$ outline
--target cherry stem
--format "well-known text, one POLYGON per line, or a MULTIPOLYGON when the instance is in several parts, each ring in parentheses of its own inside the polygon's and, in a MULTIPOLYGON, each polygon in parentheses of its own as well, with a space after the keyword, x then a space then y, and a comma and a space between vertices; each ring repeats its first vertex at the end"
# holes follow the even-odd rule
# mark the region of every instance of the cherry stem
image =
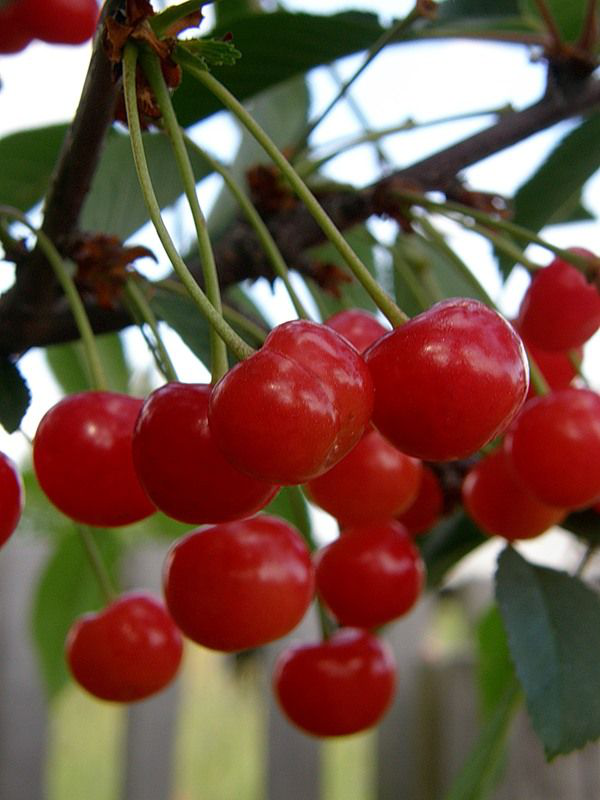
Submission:
POLYGON ((514 111, 513 107, 505 104, 503 106, 451 115, 420 122, 409 118, 396 125, 376 130, 368 130, 357 136, 346 137, 323 145, 319 145, 317 149, 323 149, 330 150, 321 157, 315 160, 308 159, 294 164, 297 171, 304 179, 320 169, 331 160, 349 150, 364 144, 375 142, 390 136, 419 129, 465 120, 473 119, 483 116, 491 116, 500 117, 504 114, 514 111))
POLYGON ((307 141, 314 131, 329 114, 350 88, 381 51, 395 38, 402 32, 410 27, 414 21, 422 16, 417 3, 407 16, 398 21, 382 34, 371 46, 368 50, 363 61, 356 71, 340 86, 336 94, 324 110, 313 121, 309 123, 302 136, 294 148, 294 153, 299 153, 305 149, 307 141))
POLYGON ((400 309, 378 283, 351 247, 310 190, 275 144, 236 98, 213 76, 195 62, 181 47, 175 51, 176 59, 182 66, 221 101, 234 115, 263 148, 285 177, 327 238, 336 248, 352 272, 393 326, 399 326, 408 320, 408 316, 400 309))
POLYGON ((525 347, 529 364, 530 378, 530 382, 537 396, 543 396, 549 394, 551 390, 541 370, 527 348, 525 347))
POLYGON ((116 592, 94 537, 92 530, 86 526, 82 525, 75 525, 85 552, 102 594, 107 604, 110 604, 116 597, 116 592))
POLYGON ((223 317, 214 307, 198 284, 177 250, 164 223, 152 183, 145 154, 137 103, 135 74, 136 76, 137 48, 129 42, 125 48, 123 63, 123 79, 124 91, 133 157, 141 189, 150 218, 175 272, 191 298, 211 326, 215 328, 232 352, 241 360, 253 354, 254 350, 230 327, 223 317))
MULTIPOLYGON (((163 76, 158 56, 141 48, 139 54, 141 66, 149 82, 162 115, 164 129, 170 141, 195 226, 206 295, 217 312, 222 315, 221 299, 218 275, 213 251, 204 215, 200 206, 196 189, 196 182, 183 134, 172 105, 170 94, 163 76)), ((210 332, 211 362, 211 376, 214 383, 227 372, 228 366, 226 343, 212 326, 210 332)))
POLYGON ((316 603, 317 613, 318 615, 322 638, 326 642, 335 631, 337 627, 327 612, 321 600, 317 598, 316 603))
POLYGON ((159 329, 158 321, 144 293, 138 285, 135 279, 131 278, 126 283, 125 290, 132 312, 150 348, 158 368, 167 381, 178 381, 177 373, 168 353, 159 329), (153 341, 149 341, 143 329, 145 323, 152 333, 153 341))
POLYGON ((237 201, 260 242, 263 249, 272 266, 275 273, 282 281, 298 316, 303 319, 309 319, 310 317, 297 294, 291 282, 288 267, 273 237, 251 201, 240 184, 234 177, 231 171, 190 138, 186 136, 184 141, 192 148, 208 163, 212 170, 220 174, 228 188, 237 201))
MULTIPOLYGON (((473 230, 473 220, 483 223, 483 225, 503 230, 519 239, 538 245, 571 264, 585 274, 589 271, 589 260, 571 251, 556 246, 529 230, 517 224, 466 205, 450 201, 441 202, 432 200, 419 193, 396 189, 392 193, 398 198, 404 200, 408 203, 420 206, 430 211, 439 213, 462 225, 468 229, 473 230)), ((545 267, 528 262, 530 271, 536 271, 545 267)))
POLYGON ((35 228, 23 213, 18 210, 8 206, 0 205, 0 216, 7 217, 19 222, 29 229, 36 237, 38 246, 51 266, 68 302, 77 326, 81 338, 92 383, 96 390, 106 390, 108 386, 92 328, 83 303, 73 279, 54 244, 44 232, 35 228))
POLYGON ((539 13, 545 24, 554 47, 559 48, 562 41, 561 33, 546 0, 534 0, 534 1, 539 13))

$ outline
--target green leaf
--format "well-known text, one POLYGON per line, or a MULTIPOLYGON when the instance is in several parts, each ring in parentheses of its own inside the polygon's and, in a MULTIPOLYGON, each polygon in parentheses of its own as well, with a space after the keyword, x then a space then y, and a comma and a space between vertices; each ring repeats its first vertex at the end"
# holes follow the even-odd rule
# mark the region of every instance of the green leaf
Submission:
POLYGON ((486 800, 497 779, 498 771, 505 753, 505 745, 510 723, 518 706, 520 696, 517 684, 513 680, 482 727, 474 745, 450 790, 445 796, 443 800, 486 800))
POLYGON ((211 356, 209 326, 195 304, 190 298, 158 288, 151 299, 151 306, 157 317, 165 321, 181 338, 199 360, 210 370, 211 356))
MULTIPOLYGON (((582 188, 587 181, 600 167, 600 114, 593 114, 561 140, 538 169, 518 190, 513 200, 514 222, 534 232, 540 231, 543 227, 569 215, 580 199, 582 188)), ((502 257, 499 261, 502 272, 507 276, 515 262, 502 257)))
POLYGON ((0 162, 2 166, 0 173, 0 203, 13 206, 25 212, 39 202, 46 193, 54 165, 58 157, 67 129, 67 125, 61 124, 10 134, 0 140, 0 162))
MULTIPOLYGON (((227 27, 220 27, 211 32, 216 39, 231 31, 234 41, 243 58, 235 68, 215 67, 211 72, 240 100, 246 100, 262 91, 318 66, 368 48, 384 31, 375 14, 353 12, 324 16, 297 14, 279 11, 268 14, 252 14, 242 18, 228 20, 227 27)), ((183 126, 187 127, 221 109, 219 101, 188 75, 184 75, 182 83, 174 95, 173 101, 178 119, 183 126)))
POLYGON ((488 718, 502 698, 507 689, 515 679, 515 675, 504 627, 498 607, 494 604, 483 614, 478 623, 476 632, 477 644, 477 677, 482 710, 484 717, 488 718))
MULTIPOLYGON (((85 352, 80 342, 67 343, 69 344, 53 345, 46 348, 44 352, 48 365, 65 394, 71 394, 91 389, 90 377, 86 363, 85 352)), ((119 335, 114 333, 95 336, 96 345, 99 351, 100 359, 107 377, 111 390, 119 392, 127 393, 129 388, 130 368, 126 359, 122 341, 119 335)))
POLYGON ((527 707, 534 727, 543 744, 547 759, 570 752, 600 737, 600 597, 578 579, 563 572, 530 564, 510 546, 500 554, 496 579, 496 596, 507 632, 510 649, 517 674, 524 690, 527 707))
POLYGON ((466 555, 484 542, 489 541, 489 537, 484 536, 471 519, 461 510, 442 520, 424 536, 417 537, 416 542, 426 563, 427 571, 428 586, 432 588, 439 585, 447 572, 451 568, 466 555))
POLYGON ((12 433, 18 429, 30 403, 31 395, 28 385, 15 363, 3 357, 0 361, 0 423, 8 433, 12 433))
MULTIPOLYGON (((64 645, 67 633, 75 618, 83 613, 100 608, 103 603, 103 599, 78 536, 73 534, 61 538, 49 559, 39 581, 35 594, 32 615, 32 626, 34 641, 43 677, 49 697, 53 698, 69 679, 64 657, 64 645)), ((96 541, 109 570, 114 577, 122 548, 119 537, 111 532, 101 531, 96 534, 96 541)))
MULTIPOLYGON (((148 214, 138 182, 131 151, 131 144, 128 136, 113 130, 109 134, 105 148, 82 212, 81 227, 86 230, 98 230, 126 239, 148 221, 148 214)), ((174 203, 182 193, 182 184, 167 136, 160 134, 145 133, 143 139, 152 180, 160 207, 163 208, 174 203)), ((212 172, 207 163, 190 148, 189 154, 197 183, 212 172)))
POLYGON ((232 42, 209 39, 196 39, 182 42, 178 45, 178 49, 182 48, 192 55, 196 58, 201 60, 206 67, 225 66, 231 67, 235 65, 237 61, 242 55, 232 42))
POLYGON ((439 4, 435 19, 429 25, 425 27, 422 35, 426 37, 430 31, 435 35, 442 33, 449 35, 460 36, 460 32, 471 33, 485 33, 489 35, 495 32, 512 33, 519 33, 538 29, 538 20, 523 13, 520 0, 447 0, 439 4))
MULTIPOLYGON (((549 11, 563 40, 569 42, 575 42, 581 33, 585 19, 588 0, 545 0, 545 4, 549 11)), ((545 29, 545 24, 535 0, 521 0, 522 11, 524 15, 528 15, 532 18, 537 19, 540 29, 545 29)))

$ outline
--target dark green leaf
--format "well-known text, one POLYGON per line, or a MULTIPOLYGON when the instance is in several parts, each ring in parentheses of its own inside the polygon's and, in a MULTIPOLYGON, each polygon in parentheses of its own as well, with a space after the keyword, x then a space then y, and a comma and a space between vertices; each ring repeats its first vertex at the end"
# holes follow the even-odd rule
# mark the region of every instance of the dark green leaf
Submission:
POLYGON ((591 544, 596 546, 600 545, 600 513, 592 509, 586 509, 584 510, 571 512, 561 524, 562 527, 570 531, 591 544))
POLYGON ((507 633, 511 653, 519 679, 524 690, 527 706, 534 727, 541 740, 548 758, 570 752, 600 737, 600 597, 578 579, 563 572, 530 564, 510 546, 500 554, 496 579, 496 595, 507 633))
POLYGON ((451 568, 466 555, 484 542, 489 541, 489 537, 483 535, 472 520, 460 511, 441 521, 424 536, 417 537, 416 542, 426 563, 428 584, 431 588, 439 585, 447 572, 451 568))
POLYGON ((210 370, 211 355, 210 346, 209 325, 198 309, 194 302, 188 297, 158 289, 151 299, 151 305, 156 316, 166 322, 173 330, 177 332, 183 341, 200 361, 210 370))
POLYGON ((195 57, 202 60, 205 65, 213 67, 218 66, 234 66, 237 60, 241 57, 241 53, 237 49, 232 42, 224 41, 219 41, 212 39, 197 39, 179 43, 179 46, 186 50, 195 57))
MULTIPOLYGON (((586 182, 600 167, 600 114, 594 114, 565 136, 536 171, 518 190, 513 200, 514 214, 513 221, 518 224, 537 233, 545 226, 568 215, 580 198, 582 188, 586 182)), ((503 273, 507 275, 511 271, 514 262, 502 257, 500 264, 503 273)))
POLYGON ((13 206, 25 212, 32 208, 44 196, 67 129, 67 125, 54 125, 47 127, 15 133, 0 139, 0 163, 3 167, 0 171, 0 203, 13 206))
MULTIPOLYGON (((90 389, 90 375, 87 368, 84 350, 80 342, 71 343, 51 346, 45 349, 45 356, 49 366, 65 394, 72 394, 90 389)), ((126 359, 122 341, 118 334, 106 334, 95 337, 101 360, 111 390, 126 393, 129 387, 130 368, 126 359)))
MULTIPOLYGON (((49 697, 53 697, 68 682, 68 674, 64 658, 64 643, 69 628, 77 616, 88 611, 100 608, 104 602, 78 535, 71 534, 60 539, 41 576, 35 593, 32 617, 33 634, 42 674, 49 697)), ((122 547, 119 536, 106 531, 99 531, 95 537, 105 563, 114 577, 122 547)))
POLYGON ((423 35, 427 37, 429 30, 436 35, 446 32, 450 35, 460 35, 460 32, 471 33, 476 32, 491 34, 495 31, 507 33, 520 33, 526 31, 536 30, 539 24, 537 18, 523 14, 520 0, 446 0, 438 5, 438 13, 430 25, 424 28, 423 35))
MULTIPOLYGON (((589 0, 544 0, 545 4, 551 15, 558 30, 565 41, 570 42, 575 42, 581 33, 589 0)), ((537 23, 541 30, 546 27, 539 10, 539 5, 533 0, 521 0, 523 14, 528 15, 533 19, 537 19, 537 23)))
POLYGON ((515 678, 514 669, 511 659, 506 634, 500 613, 496 605, 492 605, 483 615, 479 621, 477 628, 477 676, 482 710, 485 717, 489 717, 515 678))
POLYGON ((580 197, 574 197, 570 203, 566 203, 547 221, 546 225, 552 225, 567 224, 585 221, 591 221, 596 219, 596 215, 590 210, 583 205, 580 197))
POLYGON ((12 433, 18 429, 22 419, 28 409, 31 398, 30 390, 18 367, 10 359, 4 358, 0 360, 0 423, 8 433, 12 433))
MULTIPOLYGON (((381 35, 384 30, 374 14, 351 12, 327 16, 278 12, 268 14, 254 14, 241 18, 229 20, 226 27, 217 28, 212 34, 216 39, 231 31, 236 46, 242 54, 242 58, 234 68, 216 67, 210 71, 240 100, 246 100, 262 91, 318 66, 367 48, 381 35)), ((179 122, 186 127, 221 109, 219 101, 192 78, 186 75, 174 96, 174 104, 179 122)))

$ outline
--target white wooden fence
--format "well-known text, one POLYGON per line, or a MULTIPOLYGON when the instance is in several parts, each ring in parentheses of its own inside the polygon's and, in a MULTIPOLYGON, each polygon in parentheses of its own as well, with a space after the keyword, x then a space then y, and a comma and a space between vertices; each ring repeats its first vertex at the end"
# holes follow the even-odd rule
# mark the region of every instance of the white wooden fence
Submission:
MULTIPOLYGON (((429 597, 405 620, 391 629, 389 637, 398 658, 399 684, 398 698, 377 733, 374 800, 441 800, 477 735, 478 727, 472 661, 467 655, 440 659, 422 647, 436 602, 429 597)), ((45 766, 48 738, 47 711, 32 649, 27 633, 31 591, 46 554, 42 543, 15 536, 0 553, 0 800, 47 800, 45 766)), ((492 799, 497 800, 598 800, 600 796, 600 749, 597 745, 548 765, 523 713, 517 719, 510 742, 506 769, 492 799)), ((173 800, 172 783, 175 731, 180 703, 185 701, 177 683, 156 698, 131 706, 127 713, 123 782, 120 793, 105 800, 173 800)), ((281 644, 268 648, 265 661, 264 700, 268 708, 264 800, 317 800, 322 796, 320 743, 292 728, 274 707, 267 684, 270 665, 281 644)), ((130 584, 157 589, 163 552, 154 546, 141 551, 127 567, 130 584)), ((314 635, 315 622, 308 617, 293 637, 314 635)), ((62 797, 58 800, 81 800, 85 798, 62 797)), ((215 793, 224 800, 238 799, 215 793)))

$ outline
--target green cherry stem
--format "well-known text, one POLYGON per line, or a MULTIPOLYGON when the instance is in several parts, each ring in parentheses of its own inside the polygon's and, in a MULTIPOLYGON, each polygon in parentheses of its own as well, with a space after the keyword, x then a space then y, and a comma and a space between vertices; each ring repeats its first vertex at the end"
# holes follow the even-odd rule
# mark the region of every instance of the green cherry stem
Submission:
POLYGON ((240 184, 234 177, 232 172, 190 138, 186 136, 185 140, 189 147, 194 149, 209 165, 216 172, 221 175, 230 192, 234 196, 259 240, 264 251, 272 266, 275 273, 283 283, 296 312, 300 318, 308 319, 309 315, 295 291, 291 282, 287 265, 276 243, 269 230, 240 184))
POLYGON ((116 593, 105 564, 103 560, 92 531, 89 527, 79 524, 75 526, 85 552, 102 594, 107 604, 110 604, 116 597, 116 593))
POLYGON ((408 320, 408 316, 400 309, 378 283, 350 246, 313 194, 289 162, 266 133, 227 88, 186 54, 182 47, 175 50, 176 60, 203 85, 217 97, 234 115, 263 148, 285 177, 329 240, 336 248, 354 275, 374 301, 377 306, 394 326, 399 326, 408 320))
POLYGON ((44 232, 35 228, 23 214, 16 209, 1 205, 0 210, 0 216, 9 218, 18 221, 30 230, 37 237, 37 244, 51 266, 63 290, 69 304, 81 338, 92 383, 96 390, 106 390, 108 386, 98 350, 96 346, 95 337, 82 300, 73 280, 60 254, 52 242, 44 232))
POLYGON ((146 324, 152 333, 153 340, 150 348, 154 356, 158 368, 162 373, 167 381, 177 381, 178 377, 159 330, 158 321, 144 293, 134 278, 129 278, 125 286, 126 296, 143 332, 143 325, 146 324))
MULTIPOLYGON (((200 206, 196 190, 196 182, 183 134, 174 111, 170 95, 164 79, 158 58, 154 53, 141 49, 139 53, 140 63, 153 91, 162 115, 164 129, 170 141, 195 226, 206 295, 217 312, 222 315, 220 288, 214 255, 204 215, 200 206)), ((210 332, 211 360, 211 375, 214 383, 228 371, 227 352, 225 342, 211 325, 210 332)))
POLYGON ((254 351, 229 325, 222 316, 214 307, 195 279, 179 254, 163 221, 152 183, 145 154, 137 105, 135 74, 136 72, 137 48, 129 42, 126 46, 123 62, 124 92, 134 161, 142 193, 152 222, 175 272, 200 311, 240 361, 251 355, 254 351))

